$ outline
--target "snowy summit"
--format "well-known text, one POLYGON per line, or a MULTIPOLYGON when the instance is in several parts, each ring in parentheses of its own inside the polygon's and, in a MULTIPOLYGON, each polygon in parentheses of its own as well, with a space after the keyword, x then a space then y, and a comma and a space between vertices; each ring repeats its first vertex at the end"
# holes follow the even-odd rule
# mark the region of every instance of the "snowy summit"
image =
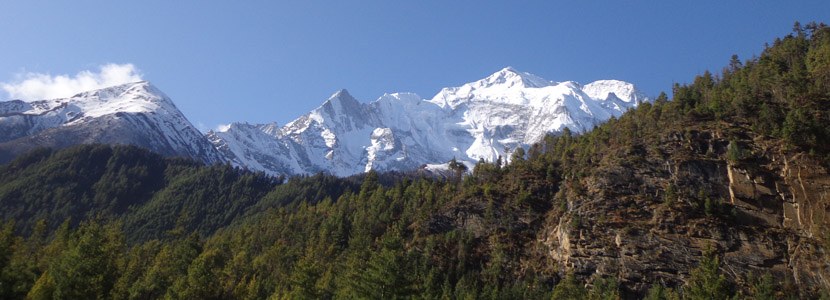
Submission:
POLYGON ((456 87, 443 88, 430 100, 411 93, 386 94, 369 103, 361 103, 345 90, 337 91, 314 110, 284 125, 234 123, 203 135, 187 120, 168 97, 145 80, 81 93, 68 98, 26 102, 18 100, 0 102, 0 161, 6 161, 36 147, 62 148, 85 143, 134 144, 170 156, 186 156, 209 163, 228 162, 237 166, 274 175, 291 175, 324 172, 344 176, 370 171, 411 170, 425 166, 439 166, 454 158, 471 166, 479 160, 494 161, 501 157, 507 160, 515 149, 540 141, 546 134, 559 132, 566 128, 581 133, 610 118, 618 116, 648 99, 630 83, 614 80, 602 80, 583 85, 571 81, 554 82, 507 67, 485 78, 456 87))
POLYGON ((184 156, 194 158, 207 163, 215 163, 224 161, 220 154, 185 117, 165 94, 146 81, 139 81, 81 93, 68 98, 55 99, 26 102, 19 100, 0 102, 0 161, 4 161, 37 147, 62 148, 72 145, 94 143, 138 145, 168 156, 184 156))
POLYGON ((414 169, 427 164, 441 164, 453 158, 471 165, 480 159, 493 161, 500 157, 507 159, 513 150, 540 141, 546 134, 559 132, 565 128, 581 133, 612 117, 616 117, 649 99, 630 83, 614 80, 600 80, 583 86, 575 82, 554 82, 508 67, 484 78, 458 87, 445 88, 429 100, 410 93, 387 94, 370 103, 360 103, 345 90, 335 93, 318 108, 281 127, 270 124, 257 125, 233 124, 221 132, 208 132, 208 138, 227 159, 236 165, 273 174, 303 174, 327 172, 337 175, 350 175, 371 170, 385 171, 414 169))

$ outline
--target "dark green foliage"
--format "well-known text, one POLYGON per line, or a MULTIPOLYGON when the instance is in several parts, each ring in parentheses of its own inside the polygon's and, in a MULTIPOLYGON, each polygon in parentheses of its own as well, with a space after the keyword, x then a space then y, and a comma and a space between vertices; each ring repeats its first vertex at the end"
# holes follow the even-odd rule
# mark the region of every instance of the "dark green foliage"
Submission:
POLYGON ((172 288, 167 295, 175 299, 220 299, 224 298, 225 291, 220 280, 220 274, 224 269, 224 265, 229 261, 228 254, 221 248, 209 248, 204 251, 190 263, 186 276, 178 278, 172 288))
MULTIPOLYGON (((57 152, 36 153, 3 168, 18 176, 0 181, 0 189, 21 182, 38 187, 38 178, 50 176, 36 171, 46 169, 59 173, 76 172, 73 166, 96 166, 83 177, 64 177, 62 183, 79 187, 75 195, 135 195, 125 210, 104 200, 79 210, 43 209, 34 211, 55 220, 72 218, 59 228, 45 221, 7 225, 0 239, 0 262, 10 261, 3 264, 3 294, 12 297, 50 298, 55 297, 152 299, 157 298, 254 298, 281 297, 314 299, 340 297, 395 299, 423 295, 434 297, 548 298, 553 288, 550 280, 533 276, 513 276, 517 267, 513 262, 522 255, 522 244, 533 237, 538 229, 518 226, 520 217, 540 219, 551 206, 545 202, 557 192, 559 172, 548 163, 529 162, 517 167, 480 163, 476 175, 467 177, 467 184, 435 179, 399 176, 390 181, 387 176, 371 172, 361 178, 342 179, 325 175, 295 178, 281 185, 274 179, 224 166, 200 166, 187 161, 158 158, 140 150, 101 146, 84 146, 57 152), (445 207, 480 197, 489 204, 488 235, 479 238, 468 228, 450 228, 445 231, 429 229, 433 217, 445 207), (161 177, 149 188, 127 184, 126 176, 152 176, 161 177), (522 172, 512 180, 503 180, 501 173, 522 172), (66 276, 71 272, 88 274, 83 276, 66 276), (130 162, 132 167, 114 167, 130 162), (19 248, 34 254, 24 256, 19 248), (141 160, 146 154, 155 159, 141 160)), ((34 188, 18 194, 27 200, 10 206, 26 207, 29 202, 38 202, 34 188)), ((12 213, 8 210, 6 218, 29 215, 12 213)), ((470 212, 482 217, 485 212, 470 212)))
POLYGON ((654 284, 648 291, 643 299, 646 300, 677 300, 682 299, 677 292, 660 284, 654 284))
POLYGON ((762 277, 750 277, 750 286, 749 295, 752 299, 761 300, 771 300, 776 299, 776 292, 777 288, 775 284, 773 276, 769 273, 765 273, 762 277))
POLYGON ((166 186, 157 192, 146 202, 134 206, 125 219, 127 229, 135 233, 131 240, 145 240, 153 238, 162 238, 166 232, 178 228, 188 232, 195 231, 207 235, 229 223, 258 201, 277 184, 274 179, 258 174, 246 173, 226 165, 178 170, 176 177, 168 179, 166 186))
POLYGON ((388 230, 381 239, 378 252, 373 253, 367 264, 366 268, 359 275, 357 279, 353 284, 355 290, 359 298, 380 299, 401 299, 415 293, 412 275, 404 271, 413 267, 409 260, 408 253, 403 247, 403 242, 400 235, 399 229, 394 225, 391 230, 388 230))
POLYGON ((292 288, 291 297, 297 299, 320 299, 323 292, 318 289, 317 284, 322 275, 322 269, 317 259, 313 253, 308 253, 299 260, 294 267, 291 273, 290 281, 292 288))
POLYGON ((736 163, 743 159, 745 155, 744 151, 740 146, 735 140, 730 140, 730 141, 727 147, 727 159, 732 163, 736 163))
POLYGON ((720 258, 711 250, 707 250, 699 263, 698 267, 691 271, 690 278, 685 291, 683 295, 685 299, 690 299, 694 300, 699 299, 707 299, 711 300, 722 299, 729 299, 732 295, 730 284, 725 277, 720 271, 720 258))
POLYGON ((6 222, 0 229, 0 298, 6 299, 17 298, 23 296, 15 290, 14 285, 17 280, 15 270, 10 266, 16 248, 21 246, 21 240, 14 235, 14 224, 11 222, 6 222))
POLYGON ((619 288, 619 284, 617 280, 609 277, 610 278, 599 278, 595 280, 591 289, 588 293, 587 299, 594 300, 616 300, 621 299, 619 288))
POLYGON ((776 41, 756 59, 741 63, 735 55, 719 79, 707 72, 697 78, 689 85, 676 85, 673 90, 674 100, 667 103, 672 113, 679 113, 680 120, 698 121, 714 118, 732 122, 744 122, 750 124, 757 133, 782 138, 792 145, 816 154, 823 159, 830 151, 830 146, 825 142, 830 136, 830 116, 828 112, 830 97, 830 86, 828 82, 830 63, 825 54, 830 53, 830 29, 822 24, 811 23, 803 27, 799 25, 794 33, 776 41))
POLYGON ((261 198, 278 184, 279 180, 259 174, 248 173, 225 165, 205 167, 190 161, 175 159, 167 159, 143 149, 127 146, 84 145, 56 152, 37 150, 23 156, 0 168, 0 204, 4 209, 0 214, 5 219, 18 219, 18 230, 29 233, 36 220, 44 220, 51 229, 69 218, 73 225, 90 218, 124 218, 129 242, 164 237, 167 232, 179 226, 188 231, 196 230, 203 234, 208 234, 225 225, 261 198))
POLYGON ((515 149, 511 156, 511 162, 514 163, 520 162, 524 160, 525 158, 525 149, 521 147, 519 147, 515 149))
MULTIPOLYGON (((162 159, 157 155, 132 147, 80 146, 56 153, 45 151, 35 151, 16 160, 0 169, 0 203, 4 208, 3 217, 29 222, 43 218, 52 226, 59 224, 65 219, 72 217, 75 223, 100 213, 107 214, 123 214, 131 204, 144 200, 162 185, 159 179, 163 179, 163 168, 159 163, 162 159)), ((32 224, 19 224, 28 229, 32 224)))
POLYGON ((714 202, 711 198, 707 197, 706 197, 704 201, 704 209, 705 213, 707 216, 711 216, 715 214, 717 209, 718 204, 714 202))
POLYGON ((108 297, 119 275, 118 263, 122 258, 124 244, 120 229, 115 225, 103 226, 93 222, 83 224, 74 232, 67 237, 58 237, 53 241, 51 246, 57 248, 60 252, 50 260, 49 265, 36 282, 29 294, 34 298, 79 299, 100 299, 108 297))
MULTIPOLYGON (((820 160, 828 157, 830 85, 830 31, 823 25, 810 24, 766 49, 758 58, 742 62, 734 56, 721 75, 706 72, 687 85, 675 85, 672 101, 666 94, 578 137, 566 130, 526 149, 516 148, 510 164, 479 162, 470 175, 458 161, 453 164, 453 177, 448 180, 404 174, 367 174, 344 179, 321 174, 283 180, 223 165, 203 166, 188 160, 165 158, 131 146, 80 146, 57 152, 40 148, 0 167, 0 214, 5 222, 0 230, 0 298, 237 299, 287 298, 298 299, 362 298, 529 299, 613 299, 645 296, 649 299, 679 299, 677 291, 657 284, 646 294, 628 294, 630 287, 611 278, 595 278, 587 291, 585 278, 571 273, 555 284, 557 271, 537 256, 548 249, 533 248, 546 226, 563 220, 574 229, 589 230, 610 222, 625 224, 624 214, 639 211, 617 194, 628 189, 657 205, 662 197, 668 210, 687 213, 682 219, 696 219, 714 223, 730 219, 732 209, 713 186, 698 186, 667 168, 654 171, 653 178, 665 179, 649 189, 636 182, 638 175, 633 172, 653 161, 664 162, 673 155, 655 144, 677 143, 677 149, 692 149, 714 161, 747 164, 754 159, 749 137, 724 133, 732 139, 728 148, 695 149, 693 125, 752 127, 753 132, 786 142, 794 151, 811 152, 820 160), (601 189, 604 200, 590 204, 609 206, 599 218, 581 207, 592 190, 601 189), (596 178, 613 180, 587 182, 596 178)), ((718 257, 708 253, 691 273, 688 286, 679 289, 687 299, 724 299, 733 295, 732 285, 720 271, 718 257)), ((770 297, 770 282, 766 276, 749 288, 752 298, 770 297)), ((634 225, 623 232, 637 235, 634 225)))
POLYGON ((588 294, 586 290, 575 278, 573 274, 568 274, 554 287, 553 292, 552 299, 561 300, 579 300, 586 299, 588 294))

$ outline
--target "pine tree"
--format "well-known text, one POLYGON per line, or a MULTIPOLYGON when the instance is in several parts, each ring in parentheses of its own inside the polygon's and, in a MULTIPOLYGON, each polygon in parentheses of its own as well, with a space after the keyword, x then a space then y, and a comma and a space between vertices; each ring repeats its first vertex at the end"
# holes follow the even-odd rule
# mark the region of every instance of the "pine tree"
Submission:
POLYGON ((737 142, 733 139, 729 143, 727 147, 727 159, 733 164, 738 162, 743 159, 744 154, 743 151, 737 142))
POLYGON ((557 300, 582 300, 587 298, 587 292, 583 286, 578 282, 573 274, 569 273, 555 286, 553 292, 552 299, 557 300))
POLYGON ((32 289, 31 297, 49 297, 63 299, 101 299, 109 296, 118 276, 117 262, 123 246, 123 238, 118 235, 116 230, 109 230, 94 222, 88 222, 81 225, 68 241, 68 247, 51 264, 32 289))
POLYGON ((316 284, 322 274, 321 272, 321 268, 318 263, 318 258, 309 250, 297 263, 292 271, 290 280, 292 285, 291 297, 295 299, 316 299, 320 298, 320 294, 317 289, 316 284))
POLYGON ((732 294, 729 283, 724 275, 719 272, 720 262, 719 258, 712 249, 704 251, 704 255, 701 259, 699 266, 691 271, 691 277, 688 283, 687 292, 683 294, 685 299, 699 300, 706 300, 729 299, 732 294))
POLYGON ((411 295, 416 292, 413 285, 413 281, 407 271, 409 266, 407 254, 403 247, 403 242, 401 236, 400 230, 397 225, 393 225, 381 239, 380 243, 381 249, 373 254, 369 261, 366 269, 360 276, 358 282, 355 282, 355 289, 361 298, 378 299, 400 299, 411 295))
POLYGON ((593 286, 588 293, 587 299, 592 300, 616 300, 620 299, 619 285, 618 281, 614 278, 609 277, 607 278, 599 278, 594 281, 593 286))
POLYGON ((680 300, 681 298, 674 289, 668 288, 660 284, 654 284, 647 292, 645 297, 642 299, 647 300, 680 300))
POLYGON ((16 247, 19 243, 18 239, 14 234, 14 222, 5 222, 0 229, 0 298, 7 299, 19 298, 20 296, 15 294, 14 287, 18 278, 15 278, 11 265, 14 252, 16 247))
POLYGON ((510 161, 512 164, 516 164, 521 162, 524 161, 525 157, 525 149, 521 147, 517 147, 511 155, 511 161, 510 161))
POLYGON ((211 248, 200 254, 191 264, 188 268, 187 276, 178 279, 167 295, 168 298, 181 299, 218 299, 222 298, 224 290, 219 275, 227 260, 227 254, 221 249, 211 248))
POLYGON ((761 300, 772 300, 777 298, 775 294, 776 288, 774 279, 770 273, 765 273, 763 276, 755 278, 750 278, 750 295, 752 299, 761 300))

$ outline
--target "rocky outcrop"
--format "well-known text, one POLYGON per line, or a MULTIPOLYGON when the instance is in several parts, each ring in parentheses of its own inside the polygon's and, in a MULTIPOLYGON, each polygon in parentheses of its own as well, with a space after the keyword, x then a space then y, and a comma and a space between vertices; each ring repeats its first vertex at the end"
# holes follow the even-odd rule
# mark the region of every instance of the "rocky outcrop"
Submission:
POLYGON ((722 259, 722 272, 741 287, 745 287, 749 276, 769 273, 800 288, 801 296, 814 296, 821 288, 830 288, 830 267, 825 250, 828 241, 830 176, 825 168, 805 154, 793 154, 779 143, 757 136, 736 136, 714 128, 702 127, 669 134, 636 158, 609 155, 588 175, 572 180, 584 187, 582 192, 564 190, 557 195, 569 204, 565 213, 552 212, 536 241, 550 261, 549 269, 560 274, 572 272, 589 280, 598 276, 616 276, 628 293, 641 295, 653 284, 680 285, 689 278, 688 272, 695 267, 706 249, 713 249, 722 259), (745 155, 735 160, 727 160, 728 138, 735 139, 745 155))

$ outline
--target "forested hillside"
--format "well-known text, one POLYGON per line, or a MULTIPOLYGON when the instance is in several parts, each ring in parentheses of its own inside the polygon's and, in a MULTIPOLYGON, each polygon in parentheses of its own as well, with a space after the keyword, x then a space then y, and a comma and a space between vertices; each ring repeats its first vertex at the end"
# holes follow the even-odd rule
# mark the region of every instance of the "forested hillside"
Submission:
POLYGON ((0 298, 237 299, 421 298, 474 299, 604 299, 630 298, 667 299, 747 299, 814 298, 827 295, 830 264, 829 206, 830 156, 830 28, 812 23, 769 45, 759 57, 741 61, 735 56, 721 72, 698 75, 690 84, 674 86, 671 99, 663 93, 653 104, 647 103, 582 135, 549 136, 528 150, 517 150, 509 165, 481 162, 468 172, 458 163, 447 178, 373 173, 347 179, 321 175, 283 180, 224 166, 203 166, 186 160, 166 159, 135 147, 83 146, 60 151, 38 150, 0 167, 0 203, 5 224, 0 235, 0 298))
POLYGON ((188 232, 196 231, 204 235, 228 224, 250 206, 258 202, 282 180, 242 171, 225 165, 205 167, 193 161, 178 159, 168 159, 137 147, 95 145, 74 147, 63 151, 53 152, 47 149, 36 150, 0 168, 0 201, 5 219, 16 220, 20 231, 29 233, 38 221, 47 224, 46 230, 51 231, 67 220, 73 228, 81 221, 91 219, 102 221, 122 220, 130 241, 162 237, 165 232, 178 228, 188 232))

